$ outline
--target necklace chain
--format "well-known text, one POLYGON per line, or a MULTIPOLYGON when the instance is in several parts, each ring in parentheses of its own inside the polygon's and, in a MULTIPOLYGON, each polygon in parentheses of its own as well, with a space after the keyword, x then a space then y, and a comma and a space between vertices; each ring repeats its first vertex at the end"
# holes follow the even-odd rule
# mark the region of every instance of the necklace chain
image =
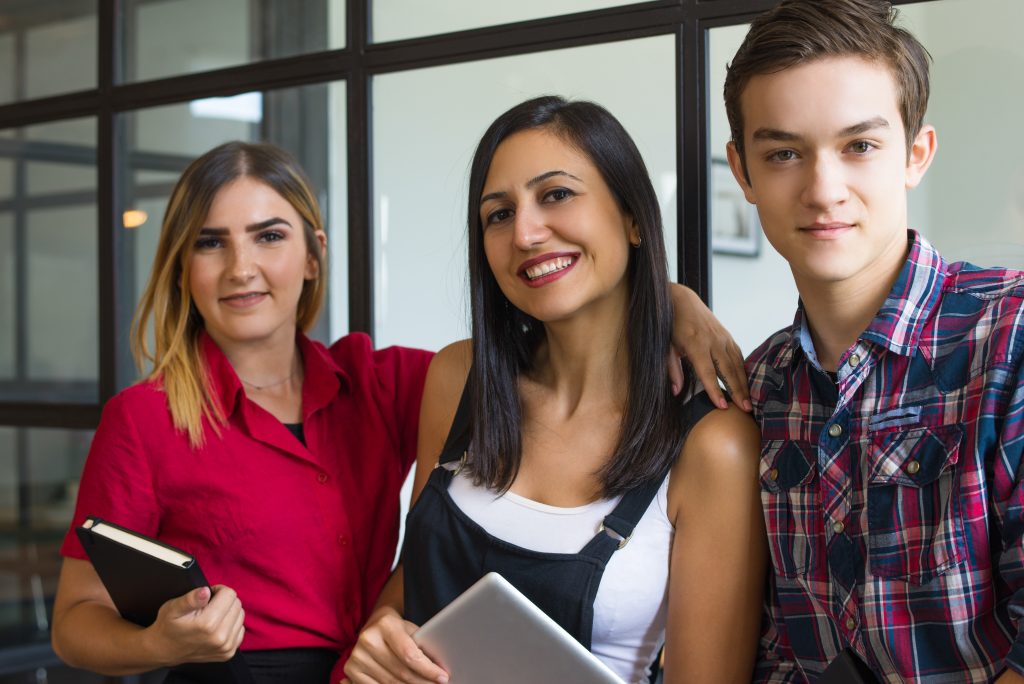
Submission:
POLYGON ((297 370, 293 370, 289 375, 280 380, 274 382, 261 385, 256 384, 244 379, 239 376, 239 379, 246 385, 258 391, 260 391, 278 386, 292 379, 297 374, 297 370))

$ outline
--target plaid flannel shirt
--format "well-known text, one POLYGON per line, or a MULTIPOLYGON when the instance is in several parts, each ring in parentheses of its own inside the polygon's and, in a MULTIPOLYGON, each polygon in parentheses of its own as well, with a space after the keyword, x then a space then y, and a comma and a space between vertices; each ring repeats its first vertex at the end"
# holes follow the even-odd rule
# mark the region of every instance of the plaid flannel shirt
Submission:
POLYGON ((939 683, 991 682, 1007 667, 1024 674, 1024 637, 1019 628, 1024 609, 1024 371, 1024 273, 1002 269, 981 269, 966 263, 947 264, 922 237, 910 230, 908 259, 878 315, 841 359, 836 383, 818 365, 801 310, 792 325, 773 336, 748 358, 755 412, 762 430, 761 489, 773 570, 755 682, 813 682, 843 647, 852 646, 884 682, 939 683))

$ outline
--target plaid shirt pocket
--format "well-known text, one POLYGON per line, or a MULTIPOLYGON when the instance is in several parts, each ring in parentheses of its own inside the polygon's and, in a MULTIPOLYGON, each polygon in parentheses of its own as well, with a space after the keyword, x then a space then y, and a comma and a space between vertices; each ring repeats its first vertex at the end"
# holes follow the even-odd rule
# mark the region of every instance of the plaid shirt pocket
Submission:
POLYGON ((868 546, 870 569, 873 575, 923 585, 960 563, 963 557, 964 538, 961 507, 957 493, 958 477, 957 463, 964 434, 963 424, 953 424, 871 434, 868 458, 868 546))
POLYGON ((815 450, 810 443, 796 440, 768 440, 763 443, 760 466, 762 503, 766 514, 770 551, 776 573, 786 577, 806 576, 817 556, 814 545, 825 538, 820 505, 817 500, 817 474, 815 450))

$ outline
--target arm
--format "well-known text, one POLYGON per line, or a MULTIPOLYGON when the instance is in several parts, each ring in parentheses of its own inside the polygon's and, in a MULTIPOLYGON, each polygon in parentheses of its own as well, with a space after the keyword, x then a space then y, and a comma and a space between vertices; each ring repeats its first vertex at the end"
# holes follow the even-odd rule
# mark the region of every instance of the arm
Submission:
MULTIPOLYGON (((398 681, 413 684, 448 681, 447 674, 424 654, 410 637, 418 626, 403 619, 403 569, 399 564, 386 585, 344 668, 347 680, 355 684, 383 681, 398 681)), ((455 414, 472 361, 469 341, 461 341, 444 348, 431 360, 424 387, 420 411, 416 468, 412 498, 413 505, 417 500, 437 462, 455 414)))
POLYGON ((234 590, 219 585, 212 590, 202 587, 162 605, 154 625, 143 628, 121 618, 90 562, 66 557, 61 571, 54 608, 52 639, 55 652, 67 664, 108 675, 128 675, 187 662, 227 661, 235 652, 244 637, 244 612, 234 590))
POLYGON ((670 478, 669 513, 674 520, 675 532, 671 557, 665 674, 667 683, 749 683, 753 669, 760 624, 762 595, 765 579, 767 550, 757 472, 760 438, 755 423, 734 406, 727 411, 711 413, 693 428, 670 478))
MULTIPOLYGON (((675 351, 689 359, 697 376, 713 403, 724 410, 728 404, 718 384, 718 377, 722 378, 736 405, 748 412, 752 410, 742 352, 728 332, 694 291, 684 286, 673 284, 669 289, 674 313, 673 346, 675 351)), ((669 365, 674 387, 680 387, 682 379, 678 364, 673 362, 669 365)))
POLYGON ((133 419, 138 411, 150 410, 138 397, 146 395, 137 391, 122 393, 108 402, 95 435, 83 473, 74 520, 61 551, 65 555, 54 606, 52 636, 53 649, 67 664, 107 674, 130 674, 188 661, 228 660, 244 636, 242 607, 233 591, 225 587, 201 588, 163 604, 155 623, 145 629, 121 618, 72 529, 84 520, 86 512, 119 522, 145 534, 156 535, 161 514, 156 501, 148 449, 133 419))

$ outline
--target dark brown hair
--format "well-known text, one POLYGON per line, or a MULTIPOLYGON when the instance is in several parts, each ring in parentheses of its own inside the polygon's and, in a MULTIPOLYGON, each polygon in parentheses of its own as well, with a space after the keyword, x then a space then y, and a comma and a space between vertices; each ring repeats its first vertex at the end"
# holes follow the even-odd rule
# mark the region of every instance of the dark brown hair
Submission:
POLYGON ((628 132, 606 109, 594 103, 546 96, 525 101, 496 118, 480 140, 471 167, 468 197, 468 237, 473 348, 473 365, 469 379, 474 411, 470 467, 476 481, 503 492, 513 483, 520 467, 522 416, 518 390, 519 375, 533 369, 535 351, 546 335, 543 324, 512 305, 501 290, 486 258, 480 214, 481 195, 495 152, 503 142, 522 130, 548 130, 588 157, 600 173, 622 211, 634 219, 642 241, 639 248, 630 248, 626 278, 629 284, 628 322, 625 331, 629 369, 627 399, 615 454, 598 474, 607 497, 622 493, 639 484, 664 475, 680 453, 688 428, 689 408, 685 401, 694 380, 688 365, 684 367, 686 382, 680 396, 673 396, 663 360, 668 356, 673 312, 668 293, 667 262, 659 204, 643 160, 628 132))
POLYGON ((725 104, 733 141, 745 165, 741 95, 752 77, 777 72, 822 58, 853 56, 883 63, 890 68, 897 87, 898 103, 906 135, 908 152, 922 126, 929 96, 929 53, 911 33, 895 25, 898 13, 887 0, 786 0, 756 18, 728 68, 724 91, 725 104))

